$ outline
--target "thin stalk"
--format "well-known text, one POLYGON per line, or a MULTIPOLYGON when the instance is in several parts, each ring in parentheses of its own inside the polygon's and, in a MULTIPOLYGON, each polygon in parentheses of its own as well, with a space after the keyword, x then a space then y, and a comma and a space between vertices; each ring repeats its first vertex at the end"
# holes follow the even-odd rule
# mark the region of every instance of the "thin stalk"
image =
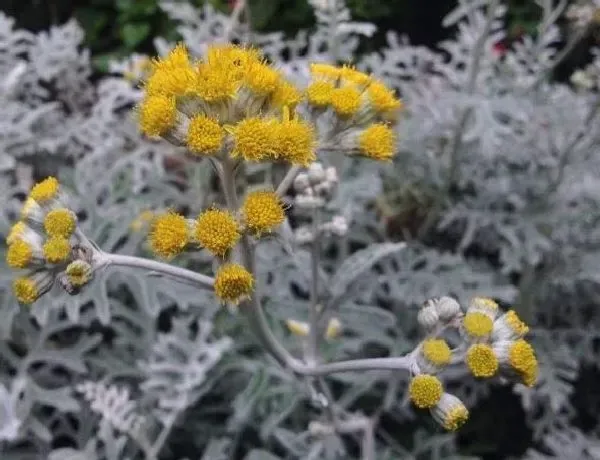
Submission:
POLYGON ((316 363, 319 344, 319 338, 320 334, 318 305, 319 301, 318 295, 319 291, 319 277, 320 259, 321 241, 319 237, 320 217, 320 209, 314 208, 312 215, 312 228, 313 240, 311 244, 311 272, 312 272, 310 297, 309 318, 310 327, 309 332, 307 352, 307 363, 316 363))
POLYGON ((281 197, 285 195, 288 190, 291 186, 294 180, 300 171, 301 170, 301 166, 294 165, 287 172, 285 176, 279 184, 276 190, 277 195, 281 197))

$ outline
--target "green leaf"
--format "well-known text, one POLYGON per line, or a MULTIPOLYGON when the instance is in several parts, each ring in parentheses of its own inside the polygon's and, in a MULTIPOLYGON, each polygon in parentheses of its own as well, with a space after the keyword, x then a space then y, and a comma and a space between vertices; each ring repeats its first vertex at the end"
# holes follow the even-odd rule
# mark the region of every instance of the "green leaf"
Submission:
POLYGON ((150 30, 150 25, 145 23, 133 23, 124 25, 121 31, 121 37, 124 43, 127 48, 132 50, 134 49, 149 36, 150 30))

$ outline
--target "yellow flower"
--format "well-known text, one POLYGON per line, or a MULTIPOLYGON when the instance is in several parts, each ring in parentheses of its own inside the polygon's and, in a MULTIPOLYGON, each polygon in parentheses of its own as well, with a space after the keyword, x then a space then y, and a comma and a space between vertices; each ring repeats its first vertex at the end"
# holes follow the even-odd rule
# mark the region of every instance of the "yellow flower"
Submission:
POLYGON ((341 76, 341 68, 329 64, 323 63, 311 63, 310 66, 310 71, 312 75, 319 77, 323 77, 333 79, 335 80, 341 76))
POLYGON ((429 339, 424 341, 422 349, 424 358, 432 364, 436 366, 443 366, 449 364, 452 354, 450 349, 446 341, 442 339, 429 339))
POLYGON ((145 89, 147 96, 153 96, 160 95, 168 97, 173 97, 182 96, 192 91, 196 81, 197 76, 190 62, 188 52, 183 44, 178 44, 166 57, 156 60, 152 64, 152 71, 145 85, 145 89))
POLYGON ((57 264, 66 261, 70 255, 71 251, 71 247, 68 240, 61 236, 53 236, 48 239, 45 243, 43 247, 43 253, 46 260, 50 263, 57 264))
POLYGON ((342 324, 339 319, 335 318, 331 318, 326 329, 325 336, 326 338, 330 340, 338 337, 340 334, 342 330, 342 324))
POLYGON ((174 127, 177 117, 175 98, 159 95, 149 96, 144 99, 139 107, 139 118, 140 128, 142 132, 151 137, 164 135, 174 127))
POLYGON ((341 77, 349 82, 357 85, 362 86, 366 85, 372 81, 372 77, 348 65, 344 65, 339 71, 341 77))
POLYGON ((220 268, 216 274, 214 284, 215 293, 218 298, 224 302, 228 302, 236 304, 245 299, 250 297, 253 291, 254 285, 254 279, 251 273, 246 270, 243 266, 236 264, 225 264, 220 268))
POLYGON ((394 132, 388 125, 381 123, 377 123, 370 126, 361 133, 359 137, 359 148, 361 153, 367 157, 378 160, 388 160, 392 158, 395 152, 395 146, 396 140, 394 132))
POLYGON ((217 121, 204 115, 196 115, 190 122, 188 129, 186 141, 191 152, 200 155, 210 155, 218 153, 221 147, 225 134, 225 130, 221 127, 217 121))
POLYGON ((409 387, 409 394, 411 400, 415 406, 421 409, 431 409, 437 405, 443 393, 443 387, 441 382, 437 377, 430 375, 422 374, 414 377, 411 381, 409 387))
POLYGON ((236 245, 241 235, 239 231, 238 224, 234 216, 227 211, 215 209, 211 209, 202 213, 196 221, 195 228, 195 237, 201 245, 214 254, 222 257, 231 249, 236 245))
POLYGON ((56 178, 51 176, 36 184, 32 189, 30 193, 29 197, 36 202, 42 204, 53 199, 57 197, 59 190, 59 183, 56 178))
POLYGON ((284 209, 280 199, 275 192, 269 191, 256 191, 248 194, 242 206, 242 213, 246 227, 250 232, 258 236, 263 233, 270 232, 284 222, 285 216, 284 209))
POLYGON ((341 117, 346 118, 354 115, 359 111, 361 100, 360 102, 361 94, 358 90, 352 87, 345 87, 334 89, 331 96, 331 104, 336 113, 341 117))
POLYGON ((26 219, 37 213, 41 210, 40 206, 30 195, 26 200, 22 207, 20 215, 22 219, 26 219))
POLYGON ((185 67, 190 65, 189 54, 185 44, 180 42, 168 53, 166 57, 158 59, 153 63, 156 68, 162 68, 185 67))
POLYGON ((495 375, 499 367, 497 359, 491 346, 484 344, 475 344, 470 347, 467 352, 466 359, 467 366, 468 366, 474 376, 480 378, 489 378, 495 375))
POLYGON ((331 104, 335 88, 334 84, 328 81, 317 81, 310 84, 307 89, 306 92, 307 99, 310 104, 316 107, 324 107, 331 104))
POLYGON ((26 242, 20 239, 18 239, 9 245, 8 250, 6 256, 6 261, 8 266, 12 268, 18 269, 22 269, 27 267, 31 262, 33 258, 33 250, 31 246, 26 242))
POLYGON ((181 253, 189 241, 189 233, 187 221, 182 215, 173 212, 169 212, 155 218, 153 222, 149 237, 149 243, 153 252, 158 255, 165 258, 171 258, 181 253))
POLYGON ((463 323, 464 329, 471 337, 476 338, 482 338, 487 336, 491 333, 493 325, 492 319, 487 315, 483 313, 479 312, 469 312, 464 316, 463 323))
POLYGON ((27 304, 32 304, 39 296, 39 292, 35 281, 29 278, 18 278, 13 281, 13 291, 17 299, 20 303, 27 304))
POLYGON ((266 96, 274 92, 277 88, 281 78, 278 72, 264 63, 257 62, 250 66, 245 73, 244 80, 245 85, 249 87, 252 92, 257 94, 266 96))
POLYGON ((465 424, 469 417, 469 411, 457 397, 448 393, 444 393, 436 407, 432 410, 432 414, 435 420, 445 429, 449 431, 456 431, 465 424))
POLYGON ((245 119, 238 123, 235 127, 231 129, 233 135, 234 145, 231 155, 234 158, 242 157, 248 161, 259 161, 273 154, 273 148, 274 138, 277 132, 276 125, 272 120, 267 121, 262 119, 253 117, 245 119))
POLYGON ((240 83, 236 74, 231 67, 222 62, 201 63, 198 68, 199 73, 195 88, 197 95, 209 103, 214 103, 223 102, 232 99, 235 95, 240 83))
POLYGON ((279 85, 276 89, 271 96, 271 100, 273 104, 277 107, 289 107, 293 111, 296 107, 302 100, 302 94, 295 86, 290 83, 286 81, 281 81, 279 85))
POLYGON ((10 245, 16 241, 27 229, 27 227, 25 223, 21 221, 19 221, 11 227, 10 231, 6 239, 6 245, 10 245))
POLYGON ((529 332, 529 328, 519 317, 515 311, 511 310, 500 316, 494 323, 492 336, 495 341, 505 340, 515 340, 524 336, 529 332))
POLYGON ((76 221, 74 213, 68 209, 64 208, 57 208, 48 212, 48 213, 44 219, 44 229, 49 236, 61 236, 66 238, 72 235, 76 226, 76 221))
POLYGON ((72 285, 76 287, 80 287, 88 283, 92 276, 92 268, 89 263, 81 260, 77 260, 70 263, 67 267, 65 271, 68 280, 72 285))
POLYGON ((277 158, 283 159, 293 164, 307 166, 316 160, 316 156, 314 152, 316 141, 313 128, 310 124, 296 118, 290 119, 290 113, 286 106, 284 109, 284 120, 276 125, 274 149, 277 158))
POLYGON ((382 82, 376 81, 370 84, 367 90, 367 92, 370 102, 376 111, 383 114, 387 114, 398 110, 402 108, 402 102, 396 98, 394 92, 388 88, 382 82))
POLYGON ((531 345, 523 339, 518 339, 510 348, 508 357, 510 365, 524 376, 534 376, 533 382, 527 383, 531 387, 535 382, 535 378, 537 375, 538 363, 533 349, 531 345))

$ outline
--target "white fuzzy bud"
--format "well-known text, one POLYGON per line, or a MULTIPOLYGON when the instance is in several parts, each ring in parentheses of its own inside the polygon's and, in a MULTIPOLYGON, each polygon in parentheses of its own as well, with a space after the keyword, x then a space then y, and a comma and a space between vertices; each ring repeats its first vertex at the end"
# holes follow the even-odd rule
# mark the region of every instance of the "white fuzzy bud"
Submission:
POLYGON ((321 163, 315 162, 310 165, 308 169, 308 176, 310 183, 314 185, 319 184, 325 180, 325 171, 321 163))
POLYGON ((294 188, 297 192, 303 192, 310 187, 310 182, 307 174, 305 173, 299 173, 294 180, 293 184, 294 188))
POLYGON ((419 311, 418 316, 418 322, 421 327, 427 332, 431 331, 436 328, 439 322, 439 316, 435 307, 435 306, 427 302, 419 311))
POLYGON ((436 309, 439 316, 442 321, 447 322, 452 320, 458 316, 461 312, 461 308, 459 304, 456 300, 448 296, 444 296, 436 300, 435 305, 436 309))

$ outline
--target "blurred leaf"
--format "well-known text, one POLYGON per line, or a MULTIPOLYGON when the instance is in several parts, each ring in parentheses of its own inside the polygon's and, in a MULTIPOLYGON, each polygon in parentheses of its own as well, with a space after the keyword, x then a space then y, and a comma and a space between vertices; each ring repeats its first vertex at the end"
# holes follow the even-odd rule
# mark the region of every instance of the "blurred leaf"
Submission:
POLYGON ((148 37, 150 32, 150 25, 146 23, 138 23, 136 24, 127 24, 122 28, 121 32, 121 36, 125 44, 128 48, 133 50, 138 45, 148 37))

